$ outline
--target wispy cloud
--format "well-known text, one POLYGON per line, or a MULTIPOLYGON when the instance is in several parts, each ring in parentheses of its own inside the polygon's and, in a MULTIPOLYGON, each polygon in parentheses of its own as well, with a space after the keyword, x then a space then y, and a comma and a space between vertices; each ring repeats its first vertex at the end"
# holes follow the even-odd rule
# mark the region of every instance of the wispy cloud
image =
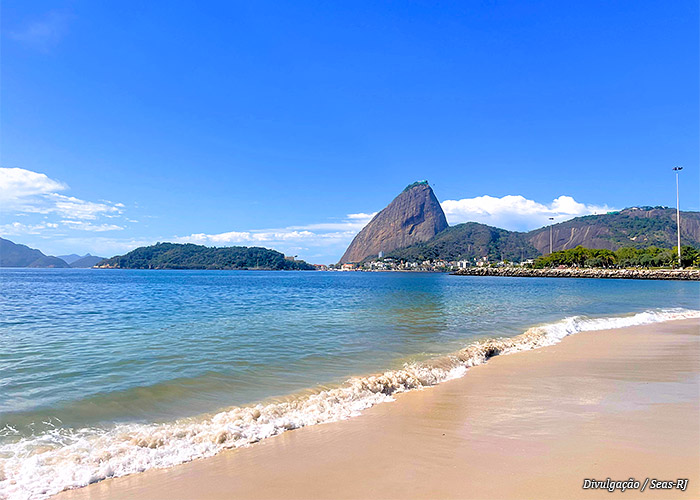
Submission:
POLYGON ((113 224, 94 224, 89 222, 77 220, 62 220, 61 223, 71 229, 75 229, 79 230, 99 232, 118 230, 123 230, 124 227, 113 224))
POLYGON ((32 20, 17 28, 8 32, 9 39, 10 38, 42 52, 47 52, 62 40, 68 31, 70 23, 75 16, 68 12, 60 10, 52 10, 40 17, 32 20))
POLYGON ((606 205, 594 205, 577 202, 573 197, 564 195, 558 197, 548 204, 538 202, 526 198, 520 195, 509 195, 499 198, 486 195, 472 198, 466 198, 458 200, 445 200, 441 204, 450 224, 456 224, 469 221, 478 222, 511 230, 525 231, 534 229, 551 223, 550 217, 554 218, 554 222, 560 222, 580 216, 607 212, 614 209, 606 205))
POLYGON ((101 215, 108 216, 121 214, 122 208, 116 204, 97 203, 83 200, 55 193, 49 193, 48 198, 52 205, 49 209, 64 216, 73 218, 94 220, 101 215))
POLYGON ((37 235, 41 234, 48 229, 54 229, 58 227, 58 224, 47 222, 48 223, 30 224, 26 224, 18 222, 11 223, 0 225, 0 234, 7 236, 12 235, 24 235, 28 234, 33 235, 37 235))
POLYGON ((202 233, 197 233, 174 238, 178 242, 218 246, 235 245, 258 245, 277 249, 289 254, 302 251, 340 252, 349 244, 352 239, 371 219, 376 214, 372 213, 349 214, 343 219, 337 221, 316 223, 299 226, 294 226, 278 229, 264 229, 244 231, 232 231, 212 234, 202 233))
POLYGON ((285 229, 286 230, 328 231, 336 231, 345 233, 350 232, 354 234, 358 232, 375 216, 377 212, 372 213, 359 213, 349 214, 343 219, 337 221, 317 223, 298 226, 291 226, 285 229))
MULTIPOLYGON (((65 183, 50 178, 45 174, 21 168, 0 168, 0 203, 4 216, 19 216, 29 214, 41 214, 47 216, 51 215, 61 218, 61 220, 48 221, 53 225, 44 224, 45 228, 55 228, 59 224, 64 224, 73 229, 100 231, 123 229, 115 224, 88 224, 84 221, 95 221, 101 217, 117 217, 121 215, 124 205, 120 203, 106 202, 93 202, 59 193, 69 189, 65 183)), ((42 224, 37 224, 32 227, 39 228, 42 224)))
POLYGON ((42 245, 40 249, 54 255, 59 255, 65 253, 79 253, 88 252, 92 254, 107 257, 124 254, 138 247, 153 245, 158 241, 165 241, 161 238, 118 238, 90 235, 89 237, 85 236, 66 236, 59 239, 46 240, 46 244, 42 245))

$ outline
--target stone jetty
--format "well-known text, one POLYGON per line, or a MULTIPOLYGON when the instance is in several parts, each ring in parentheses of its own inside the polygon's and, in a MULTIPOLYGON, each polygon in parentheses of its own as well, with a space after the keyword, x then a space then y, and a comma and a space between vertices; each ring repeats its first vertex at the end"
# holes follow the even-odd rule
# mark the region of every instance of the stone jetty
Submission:
POLYGON ((666 280, 693 280, 700 281, 700 269, 610 269, 588 268, 553 268, 539 269, 516 267, 500 267, 496 268, 484 267, 474 267, 459 270, 451 274, 465 276, 491 276, 514 277, 543 277, 566 278, 598 278, 621 279, 643 279, 666 280))

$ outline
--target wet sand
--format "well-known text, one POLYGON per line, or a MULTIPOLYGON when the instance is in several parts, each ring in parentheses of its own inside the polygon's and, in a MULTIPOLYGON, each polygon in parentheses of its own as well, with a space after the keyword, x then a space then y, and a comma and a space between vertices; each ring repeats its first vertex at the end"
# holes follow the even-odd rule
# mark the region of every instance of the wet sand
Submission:
POLYGON ((634 478, 643 483, 646 478, 664 480, 689 479, 687 490, 625 491, 625 498, 700 498, 700 320, 687 320, 576 334, 551 347, 494 358, 484 365, 470 369, 466 376, 429 389, 397 395, 397 402, 375 406, 355 419, 294 430, 251 446, 164 470, 155 470, 102 482, 60 494, 55 499, 213 499, 246 498, 268 499, 385 498, 610 498, 608 490, 582 490, 584 478, 623 480, 634 478))

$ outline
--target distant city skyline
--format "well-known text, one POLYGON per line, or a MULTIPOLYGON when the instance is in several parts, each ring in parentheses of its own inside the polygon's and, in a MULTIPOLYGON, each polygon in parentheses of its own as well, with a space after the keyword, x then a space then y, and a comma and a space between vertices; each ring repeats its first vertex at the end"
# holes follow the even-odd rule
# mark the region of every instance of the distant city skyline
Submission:
POLYGON ((3 5, 1 106, 0 235, 52 255, 89 253, 107 257, 158 241, 269 247, 314 263, 337 262, 354 235, 410 182, 428 179, 451 224, 474 221, 514 230, 527 230, 579 216, 639 205, 675 206, 674 166, 683 165, 680 188, 681 210, 700 210, 697 2, 626 2, 568 5, 559 2, 451 4, 355 2, 345 5, 215 2, 165 7, 156 3, 123 5, 77 1, 66 4, 39 1, 3 5))

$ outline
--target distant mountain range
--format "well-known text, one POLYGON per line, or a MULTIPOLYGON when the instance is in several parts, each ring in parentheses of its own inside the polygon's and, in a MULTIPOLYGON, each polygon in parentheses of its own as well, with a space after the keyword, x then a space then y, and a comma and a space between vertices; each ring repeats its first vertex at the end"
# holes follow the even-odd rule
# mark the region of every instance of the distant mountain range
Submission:
POLYGON ((104 257, 95 256, 88 254, 74 261, 70 265, 70 267, 75 268, 90 268, 94 266, 105 259, 104 257))
MULTIPOLYGON (((62 255, 56 256, 59 258, 63 260, 70 265, 72 263, 84 257, 77 254, 70 254, 68 255, 62 255)), ((87 255, 85 256, 89 255, 91 254, 85 254, 87 255)))
POLYGON ((65 255, 61 255, 57 257, 61 259, 68 263, 70 267, 77 268, 90 268, 105 258, 92 255, 88 253, 86 255, 82 256, 75 254, 65 255))
MULTIPOLYGON (((368 224, 354 239, 340 262, 359 262, 376 259, 380 250, 387 257, 410 261, 435 260, 469 260, 485 257, 492 261, 505 259, 517 262, 550 252, 550 226, 527 232, 511 231, 473 222, 460 224, 439 230, 444 214, 431 188, 424 181, 409 186, 368 224)), ((601 248, 615 250, 621 247, 645 248, 652 246, 670 248, 676 246, 676 214, 674 209, 663 207, 632 207, 617 212, 579 217, 551 226, 553 251, 570 249, 580 245, 587 248, 601 248)), ((681 232, 682 244, 700 247, 700 212, 685 212, 681 213, 681 232)))
POLYGON ((45 268, 67 268, 71 266, 63 260, 59 258, 51 256, 47 256, 40 251, 20 244, 16 244, 9 240, 0 238, 0 267, 22 267, 45 268))
POLYGON ((98 262, 105 260, 101 257, 93 256, 89 254, 81 256, 74 254, 59 257, 49 256, 44 254, 39 250, 28 247, 24 245, 18 244, 6 239, 0 238, 0 267, 20 267, 43 268, 87 268, 92 267, 98 262))
POLYGON ((60 258, 46 255, 38 250, 0 238, 0 267, 71 268, 89 268, 97 266, 101 268, 134 269, 255 269, 278 270, 315 270, 314 266, 303 261, 289 258, 277 251, 259 247, 208 247, 191 244, 160 243, 146 247, 140 247, 124 255, 106 259, 88 254, 82 257, 76 254, 65 255, 60 258))

